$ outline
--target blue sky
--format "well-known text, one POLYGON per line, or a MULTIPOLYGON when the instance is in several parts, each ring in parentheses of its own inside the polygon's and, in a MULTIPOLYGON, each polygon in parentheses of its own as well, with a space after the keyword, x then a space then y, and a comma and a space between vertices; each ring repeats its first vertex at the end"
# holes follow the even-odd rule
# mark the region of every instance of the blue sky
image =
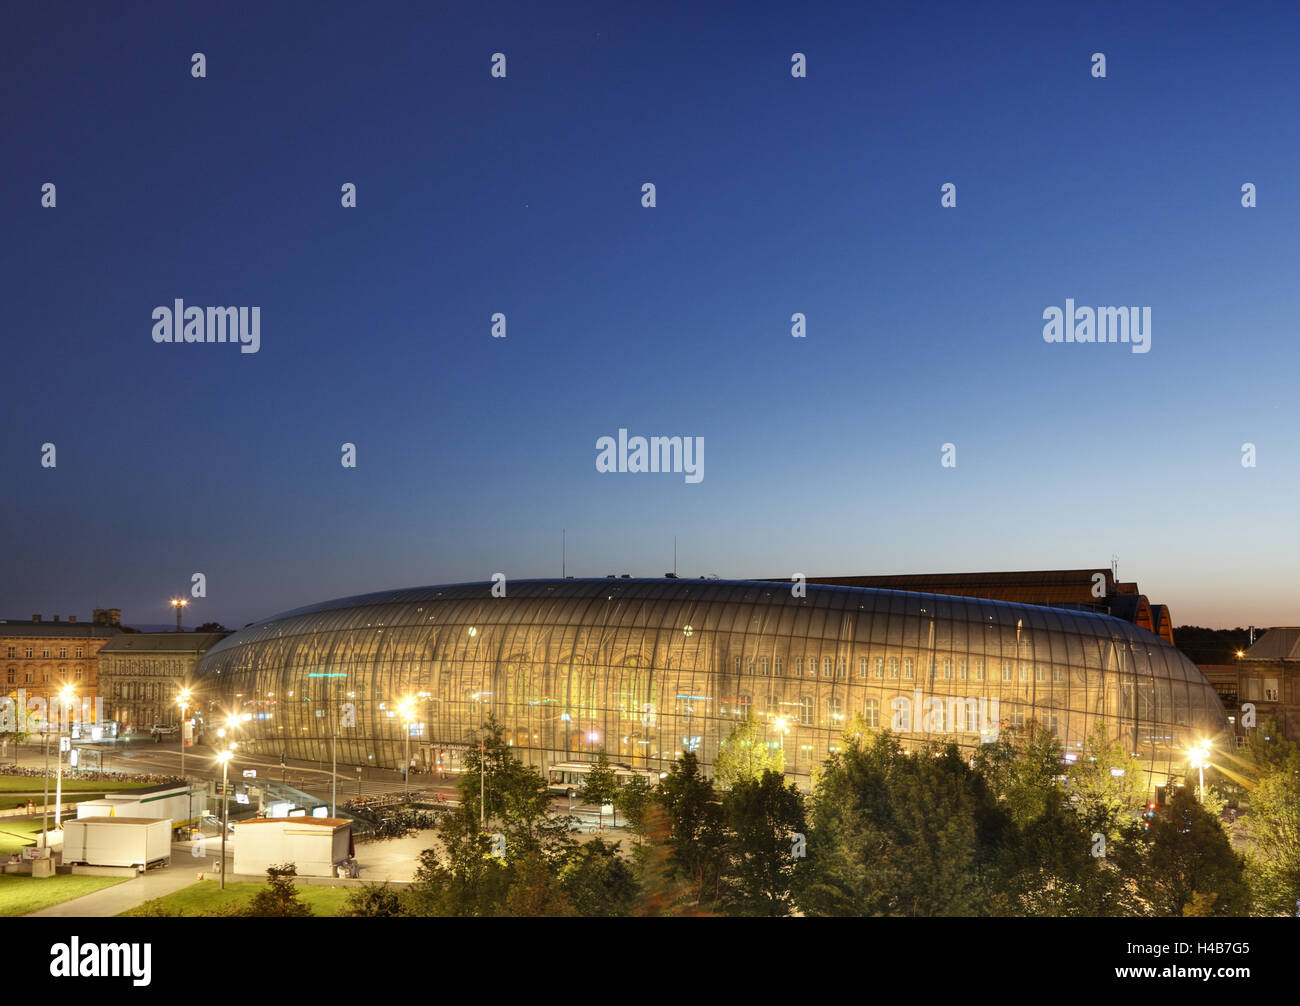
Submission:
POLYGON ((125 8, 11 3, 0 36, 0 203, 5 306, 0 615, 122 609, 126 622, 166 622, 166 600, 202 570, 210 588, 187 619, 235 624, 332 597, 409 584, 558 574, 561 529, 567 529, 569 573, 660 575, 671 567, 674 534, 683 575, 839 574, 1107 566, 1111 557, 1181 624, 1292 624, 1300 429, 1295 401, 1300 70, 1293 51, 1300 15, 1286 6, 1130 5, 953 4, 808 11, 793 6, 529 5, 131 5, 125 8), (1066 301, 1152 307, 1152 349, 1043 343, 1042 311, 1066 301), (189 305, 260 305, 261 349, 153 343, 151 311, 180 297, 189 305), (705 477, 597 473, 594 442, 618 431, 705 438, 705 477), (807 54, 808 78, 790 77, 791 53, 807 54), (506 53, 507 79, 489 76, 491 53, 506 53), (790 338, 792 313, 807 314, 808 338, 790 338), (358 185, 357 209, 339 206, 344 181, 358 185), (207 78, 190 77, 190 53, 207 55, 207 78), (508 338, 491 339, 489 318, 506 313, 508 338), (942 183, 957 184, 958 207, 940 208, 942 183), (357 444, 358 467, 339 465, 341 443, 357 444), (40 467, 42 443, 56 443, 58 468, 40 467), (1258 186, 1258 208, 1241 207, 1241 184, 1258 186), (957 468, 939 466, 942 443, 957 445, 957 468), (1241 467, 1242 443, 1257 444, 1258 467, 1241 467), (45 181, 57 184, 57 208, 39 205, 45 181), (1107 54, 1107 78, 1089 74, 1096 51, 1107 54), (640 206, 645 181, 657 185, 657 207, 640 206))

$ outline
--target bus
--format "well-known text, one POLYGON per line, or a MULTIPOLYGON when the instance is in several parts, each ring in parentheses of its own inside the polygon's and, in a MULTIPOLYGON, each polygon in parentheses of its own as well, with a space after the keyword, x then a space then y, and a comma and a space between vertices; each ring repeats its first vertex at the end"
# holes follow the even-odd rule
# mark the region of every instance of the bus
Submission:
MULTIPOLYGON (((572 797, 580 796, 588 774, 595 765, 587 762, 559 762, 551 765, 547 773, 547 789, 550 794, 572 797)), ((614 771, 618 783, 621 787, 634 777, 642 777, 652 786, 657 784, 667 774, 650 770, 636 769, 624 764, 610 763, 609 767, 614 771)))

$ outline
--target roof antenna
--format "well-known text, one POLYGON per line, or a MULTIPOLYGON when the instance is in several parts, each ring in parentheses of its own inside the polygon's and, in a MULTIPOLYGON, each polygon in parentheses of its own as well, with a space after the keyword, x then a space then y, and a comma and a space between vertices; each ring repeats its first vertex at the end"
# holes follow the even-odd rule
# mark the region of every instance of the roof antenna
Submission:
POLYGON ((1111 566, 1112 570, 1112 579, 1116 582, 1118 582, 1118 554, 1112 554, 1112 562, 1111 566))

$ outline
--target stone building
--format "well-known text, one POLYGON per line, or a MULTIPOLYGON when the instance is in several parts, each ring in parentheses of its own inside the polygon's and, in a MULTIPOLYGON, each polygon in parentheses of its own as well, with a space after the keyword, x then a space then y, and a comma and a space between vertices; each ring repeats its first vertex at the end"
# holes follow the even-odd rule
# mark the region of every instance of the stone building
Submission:
POLYGON ((1276 627, 1268 630, 1231 665, 1202 665, 1201 670, 1214 686, 1224 703, 1236 733, 1243 738, 1242 707, 1248 703, 1254 706, 1256 721, 1261 726, 1270 720, 1276 722, 1282 735, 1300 744, 1300 627, 1276 627))
POLYGON ((55 614, 47 620, 38 614, 27 620, 0 619, 0 693, 16 701, 23 695, 29 701, 40 697, 48 704, 67 686, 71 686, 77 697, 78 709, 87 701, 92 703, 98 695, 98 653, 109 641, 122 635, 119 609, 95 610, 92 622, 79 621, 73 614, 64 619, 55 614))
POLYGON ((132 728, 135 734, 148 733, 155 723, 179 727, 182 712, 176 701, 182 689, 195 686, 197 664, 201 657, 229 633, 169 632, 121 634, 101 649, 99 657, 99 679, 106 717, 117 721, 123 729, 132 728))

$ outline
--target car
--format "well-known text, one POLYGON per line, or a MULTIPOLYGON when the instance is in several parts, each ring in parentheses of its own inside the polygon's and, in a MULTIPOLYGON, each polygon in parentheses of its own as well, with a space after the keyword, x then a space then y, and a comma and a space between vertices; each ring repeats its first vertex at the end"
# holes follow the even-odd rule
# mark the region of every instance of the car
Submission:
POLYGON ((169 736, 177 733, 177 728, 175 725, 161 724, 155 723, 151 729, 151 734, 158 736, 169 736))

